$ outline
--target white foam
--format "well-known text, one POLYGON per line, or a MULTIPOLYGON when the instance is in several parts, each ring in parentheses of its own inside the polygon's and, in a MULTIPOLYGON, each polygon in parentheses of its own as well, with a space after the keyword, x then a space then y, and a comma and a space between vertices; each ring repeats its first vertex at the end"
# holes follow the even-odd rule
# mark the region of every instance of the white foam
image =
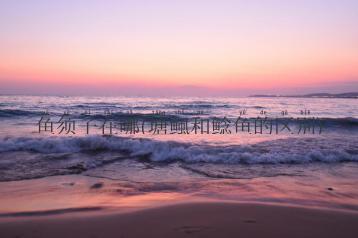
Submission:
POLYGON ((340 139, 341 140, 333 139, 285 139, 263 142, 253 145, 223 146, 219 146, 199 145, 187 143, 180 143, 169 141, 159 141, 147 139, 135 139, 116 137, 89 136, 87 137, 61 137, 29 138, 21 137, 4 139, 0 140, 0 152, 15 151, 28 151, 47 154, 52 153, 73 153, 89 151, 126 151, 132 156, 147 156, 151 161, 162 162, 169 162, 180 160, 188 163, 205 162, 211 163, 244 164, 265 164, 288 163, 332 162, 351 161, 358 161, 357 141, 340 139))

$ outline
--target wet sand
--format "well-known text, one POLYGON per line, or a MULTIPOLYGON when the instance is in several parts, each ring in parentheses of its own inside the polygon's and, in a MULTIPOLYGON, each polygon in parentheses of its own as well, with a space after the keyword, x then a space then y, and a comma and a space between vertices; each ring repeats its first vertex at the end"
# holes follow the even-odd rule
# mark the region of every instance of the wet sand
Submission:
POLYGON ((78 175, 67 175, 0 183, 0 238, 53 237, 87 237, 91 238, 100 237, 264 237, 358 237, 358 212, 354 188, 344 180, 333 184, 331 179, 324 176, 313 186, 305 178, 295 177, 262 178, 246 180, 215 180, 183 181, 179 187, 175 183, 163 182, 158 183, 148 182, 137 183, 78 175), (290 188, 295 188, 294 193, 290 192, 290 188))
POLYGON ((95 211, 69 211, 40 214, 33 213, 29 214, 20 214, 16 217, 0 217, 0 234, 1 238, 14 237, 75 237, 79 238, 86 237, 162 237, 301 237, 322 237, 326 238, 333 237, 358 237, 358 213, 352 212, 272 205, 231 203, 223 202, 205 202, 201 203, 189 203, 158 207, 123 213, 114 211, 109 212, 99 209, 95 211))

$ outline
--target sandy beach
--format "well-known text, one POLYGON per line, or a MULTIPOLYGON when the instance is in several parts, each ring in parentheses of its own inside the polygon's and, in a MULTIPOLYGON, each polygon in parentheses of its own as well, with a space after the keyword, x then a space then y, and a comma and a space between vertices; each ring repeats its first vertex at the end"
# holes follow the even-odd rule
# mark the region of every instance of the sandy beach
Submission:
POLYGON ((1 218, 0 225, 0 232, 2 238, 13 237, 93 237, 204 237, 326 237, 357 237, 358 231, 358 213, 303 208, 272 205, 211 202, 209 203, 190 203, 159 207, 126 213, 88 210, 78 211, 57 211, 39 214, 34 213, 18 215, 15 220, 10 216, 1 218))
POLYGON ((0 213, 0 238, 27 237, 151 237, 325 237, 356 237, 358 233, 358 214, 353 187, 345 180, 335 183, 321 175, 321 181, 308 187, 306 179, 276 177, 239 180, 218 179, 214 180, 202 179, 198 181, 183 181, 180 185, 175 182, 133 182, 113 180, 80 175, 68 175, 16 181, 1 182, 0 213), (301 193, 290 193, 290 187, 301 193))

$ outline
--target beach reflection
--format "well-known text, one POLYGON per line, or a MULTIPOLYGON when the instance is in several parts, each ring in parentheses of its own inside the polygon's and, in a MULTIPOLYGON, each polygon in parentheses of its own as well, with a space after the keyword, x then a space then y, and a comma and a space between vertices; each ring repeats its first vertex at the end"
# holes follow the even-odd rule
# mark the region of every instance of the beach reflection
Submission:
POLYGON ((318 207, 322 208, 358 210, 358 189, 352 179, 353 173, 358 167, 354 163, 334 168, 321 168, 317 173, 317 168, 310 171, 305 171, 305 176, 279 176, 268 178, 263 177, 251 179, 207 179, 201 178, 191 179, 181 182, 158 182, 154 181, 138 182, 121 181, 77 175, 59 176, 30 180, 7 182, 1 182, 0 210, 2 214, 6 213, 47 211, 74 208, 84 208, 97 207, 105 209, 115 209, 123 212, 128 211, 185 202, 202 201, 219 201, 266 203, 272 203, 286 205, 318 207), (347 175, 336 177, 343 172, 347 175))

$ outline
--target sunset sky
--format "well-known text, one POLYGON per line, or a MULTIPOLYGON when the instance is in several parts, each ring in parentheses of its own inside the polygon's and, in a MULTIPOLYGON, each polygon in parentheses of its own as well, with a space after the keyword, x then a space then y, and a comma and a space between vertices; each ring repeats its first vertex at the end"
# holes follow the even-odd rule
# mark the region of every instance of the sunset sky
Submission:
POLYGON ((147 95, 166 93, 173 95, 242 95, 256 93, 278 93, 335 92, 358 91, 358 0, 294 0, 290 1, 266 0, 218 0, 214 1, 208 0, 117 0, 70 0, 52 1, 18 0, 0 0, 0 93, 40 94, 147 95))

